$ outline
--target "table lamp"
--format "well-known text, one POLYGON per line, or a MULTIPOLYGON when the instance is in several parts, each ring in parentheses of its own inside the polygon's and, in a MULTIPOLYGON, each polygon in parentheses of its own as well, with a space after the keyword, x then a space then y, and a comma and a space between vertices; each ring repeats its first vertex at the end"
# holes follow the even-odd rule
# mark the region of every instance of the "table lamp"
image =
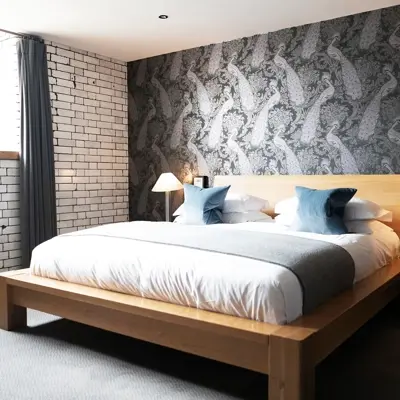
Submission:
POLYGON ((176 178, 174 174, 169 172, 167 173, 162 173, 159 177, 157 181, 152 189, 153 192, 165 192, 165 209, 166 221, 169 222, 170 220, 170 192, 173 191, 179 190, 183 188, 183 186, 180 181, 176 178))

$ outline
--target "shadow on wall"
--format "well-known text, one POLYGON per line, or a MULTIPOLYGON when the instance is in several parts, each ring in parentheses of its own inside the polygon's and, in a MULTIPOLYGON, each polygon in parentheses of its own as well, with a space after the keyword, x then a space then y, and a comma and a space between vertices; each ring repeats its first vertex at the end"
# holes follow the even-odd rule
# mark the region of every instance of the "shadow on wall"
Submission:
MULTIPOLYGON (((400 172, 400 92, 398 86, 400 70, 400 6, 337 19, 188 50, 128 63, 129 106, 130 202, 130 219, 157 219, 158 214, 163 215, 163 195, 149 192, 161 172, 172 171, 181 181, 190 182, 192 175, 264 174, 376 174, 400 172)), ((174 193, 173 210, 182 202, 182 191, 174 193)))

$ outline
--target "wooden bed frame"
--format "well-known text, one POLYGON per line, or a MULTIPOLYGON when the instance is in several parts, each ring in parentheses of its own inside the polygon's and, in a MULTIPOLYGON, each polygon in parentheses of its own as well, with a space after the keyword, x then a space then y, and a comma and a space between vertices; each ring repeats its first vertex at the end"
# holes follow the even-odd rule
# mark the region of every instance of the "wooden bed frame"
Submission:
MULTIPOLYGON (((310 400, 314 398, 314 367, 400 293, 400 259, 358 283, 354 288, 339 295, 310 314, 302 317, 289 325, 279 326, 117 293, 30 275, 28 270, 11 271, 0 275, 0 328, 7 330, 17 329, 26 326, 26 309, 30 308, 57 315, 75 321, 248 369, 269 375, 269 400, 310 400)), ((358 187, 357 196, 375 201, 394 212, 393 229, 400 232, 400 176, 392 175, 375 176, 236 176, 216 177, 215 185, 231 184, 233 191, 239 191, 269 199, 271 208, 267 211, 272 212, 274 204, 279 200, 293 195, 294 185, 303 185, 316 188, 345 187, 358 187)))

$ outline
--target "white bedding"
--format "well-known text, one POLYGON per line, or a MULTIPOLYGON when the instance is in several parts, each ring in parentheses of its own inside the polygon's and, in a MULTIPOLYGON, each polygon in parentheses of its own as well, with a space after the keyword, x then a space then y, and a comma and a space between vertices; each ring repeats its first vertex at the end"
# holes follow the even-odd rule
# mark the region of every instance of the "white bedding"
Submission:
MULTIPOLYGON (((115 238, 104 237, 100 235, 117 235, 128 236, 133 229, 146 229, 157 222, 142 222, 138 221, 107 225, 58 236, 40 245, 32 251, 31 272, 36 275, 110 290, 213 311, 276 324, 290 323, 302 314, 302 293, 299 282, 293 273, 287 269, 279 266, 241 257, 180 247, 115 238)), ((355 261, 355 282, 361 280, 389 262, 398 254, 399 238, 395 233, 385 230, 368 235, 360 234, 351 234, 334 236, 295 232, 271 222, 248 222, 250 223, 213 225, 206 229, 220 229, 222 234, 225 229, 235 229, 274 232, 313 238, 334 243, 346 249, 355 261)))

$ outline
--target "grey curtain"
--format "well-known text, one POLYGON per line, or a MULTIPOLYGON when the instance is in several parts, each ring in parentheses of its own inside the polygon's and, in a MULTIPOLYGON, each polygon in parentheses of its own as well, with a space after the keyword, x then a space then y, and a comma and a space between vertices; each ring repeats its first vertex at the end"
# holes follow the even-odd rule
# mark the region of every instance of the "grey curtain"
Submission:
POLYGON ((17 44, 21 107, 21 122, 20 189, 20 205, 22 264, 23 269, 29 267, 31 254, 34 247, 56 235, 56 211, 54 165, 53 137, 49 85, 47 63, 46 48, 45 44, 39 39, 24 39, 20 40, 17 44))

